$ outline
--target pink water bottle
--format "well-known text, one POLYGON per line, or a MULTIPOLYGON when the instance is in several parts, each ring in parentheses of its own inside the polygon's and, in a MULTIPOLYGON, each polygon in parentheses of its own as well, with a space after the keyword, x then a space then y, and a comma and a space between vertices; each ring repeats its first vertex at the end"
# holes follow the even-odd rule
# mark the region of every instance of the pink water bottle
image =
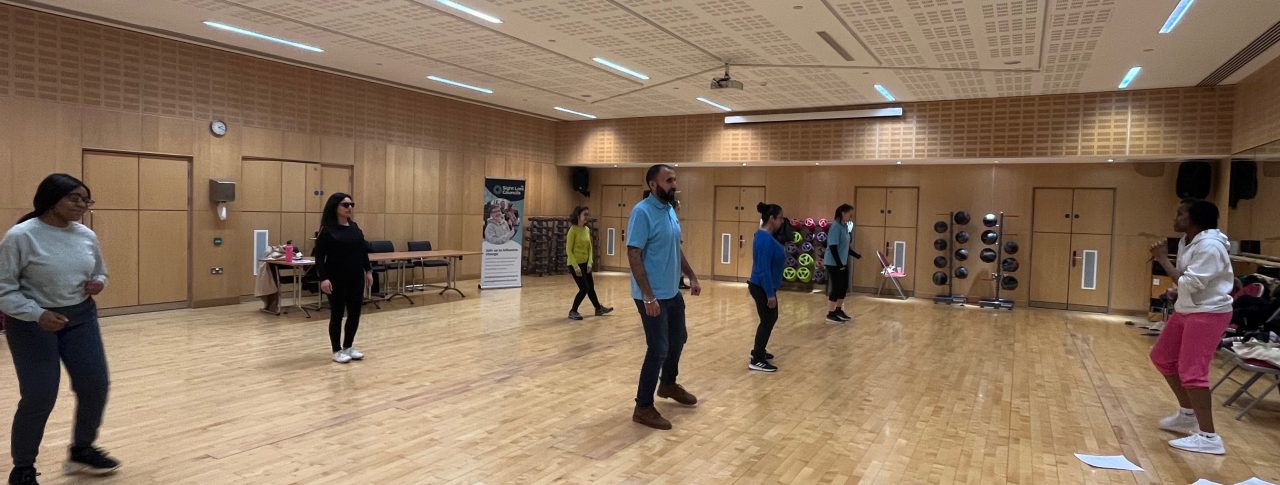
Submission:
POLYGON ((284 261, 287 263, 292 263, 294 258, 294 248, 290 240, 286 242, 284 249, 284 261))

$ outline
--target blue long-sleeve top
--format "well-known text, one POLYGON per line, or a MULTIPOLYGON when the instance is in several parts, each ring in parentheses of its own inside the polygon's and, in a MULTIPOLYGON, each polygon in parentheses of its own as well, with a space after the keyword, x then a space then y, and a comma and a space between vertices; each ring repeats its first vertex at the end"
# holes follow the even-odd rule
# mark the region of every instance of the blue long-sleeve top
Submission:
POLYGON ((785 251, 782 245, 769 233, 762 228, 755 233, 753 244, 753 265, 749 282, 760 286, 768 297, 774 297, 783 280, 783 271, 785 263, 785 251))

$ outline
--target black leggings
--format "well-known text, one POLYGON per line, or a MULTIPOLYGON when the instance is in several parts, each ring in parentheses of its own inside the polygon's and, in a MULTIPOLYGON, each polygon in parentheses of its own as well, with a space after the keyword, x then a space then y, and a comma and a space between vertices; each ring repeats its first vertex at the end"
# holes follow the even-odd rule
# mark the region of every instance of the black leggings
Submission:
POLYGON ((355 335, 358 330, 364 295, 364 275, 360 274, 355 278, 331 279, 332 292, 329 296, 331 309, 330 316, 329 333, 332 349, 336 352, 353 346, 355 335), (342 320, 345 312, 347 318, 345 337, 340 343, 340 339, 343 335, 342 320))
POLYGON ((768 297, 762 287, 753 283, 748 283, 748 289, 754 300, 760 321, 756 331, 754 346, 751 355, 753 359, 764 360, 768 342, 779 315, 778 308, 768 308, 768 297))
POLYGON ((847 265, 843 270, 838 269, 834 266, 826 266, 828 278, 828 301, 833 302, 844 299, 848 293, 849 283, 849 270, 847 265))
POLYGON ((571 311, 577 311, 584 298, 589 297, 595 308, 601 308, 595 289, 593 275, 588 270, 588 266, 586 263, 578 264, 578 269, 582 276, 575 274, 571 271, 573 278, 579 289, 572 307, 571 311))

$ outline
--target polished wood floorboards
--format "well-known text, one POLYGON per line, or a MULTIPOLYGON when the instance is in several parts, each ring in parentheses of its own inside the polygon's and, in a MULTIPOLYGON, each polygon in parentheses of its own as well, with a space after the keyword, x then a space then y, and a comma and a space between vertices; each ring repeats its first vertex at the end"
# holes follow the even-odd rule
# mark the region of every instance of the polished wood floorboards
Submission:
MULTIPOLYGON (((1253 476, 1280 482, 1280 407, 1274 396, 1241 422, 1220 405, 1232 383, 1215 396, 1219 429, 1229 448, 1224 458, 1171 450, 1155 423, 1176 405, 1145 356, 1153 340, 1118 317, 1022 308, 1001 312, 859 296, 848 303, 852 324, 823 324, 824 300, 818 295, 782 293, 782 315, 770 346, 781 372, 770 375, 746 370, 755 324, 754 310, 743 284, 711 283, 701 298, 687 297, 690 338, 682 364, 681 382, 701 399, 696 409, 662 401, 657 405, 676 427, 663 433, 629 421, 644 340, 625 274, 597 275, 601 298, 618 309, 614 315, 572 323, 564 318, 575 289, 569 277, 527 278, 523 289, 470 292, 467 299, 417 296, 417 306, 400 301, 365 315, 356 345, 368 354, 366 361, 342 365, 330 362, 325 319, 265 315, 253 304, 106 318, 102 322, 114 386, 100 443, 125 463, 121 474, 107 479, 68 479, 60 473, 74 404, 66 379, 39 458, 43 483, 172 484, 665 483, 669 484, 754 483, 1153 483, 1188 484, 1202 477, 1230 485, 1253 476), (1072 455, 1076 452, 1125 455, 1148 471, 1141 473, 1089 469, 1072 455)), ((9 421, 18 393, 8 352, 0 352, 0 440, 7 449, 9 421)))

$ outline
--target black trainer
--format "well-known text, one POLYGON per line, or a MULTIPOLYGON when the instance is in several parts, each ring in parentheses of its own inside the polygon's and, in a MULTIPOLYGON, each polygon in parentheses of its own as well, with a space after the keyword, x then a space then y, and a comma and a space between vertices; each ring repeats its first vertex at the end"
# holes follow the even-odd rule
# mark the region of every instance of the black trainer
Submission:
POLYGON ((773 354, 766 352, 764 354, 764 358, 767 360, 771 360, 775 358, 775 357, 773 354))
POLYGON ((39 485, 36 478, 39 474, 34 467, 21 467, 12 469, 8 479, 9 485, 39 485))
POLYGON ((608 314, 614 311, 614 307, 605 307, 604 306, 596 308, 595 313, 596 316, 603 316, 608 314))
POLYGON ((833 311, 828 313, 826 316, 826 323, 835 323, 837 324, 846 322, 846 320, 841 319, 839 315, 833 311))
POLYGON ((99 448, 90 446, 85 448, 72 448, 69 458, 64 467, 64 473, 69 474, 108 475, 116 472, 120 467, 120 462, 111 458, 99 448))
POLYGON ((751 370, 766 372, 776 372, 778 368, 766 360, 762 359, 752 359, 748 367, 751 370))
POLYGON ((846 322, 851 321, 851 317, 844 312, 842 308, 837 308, 835 311, 836 315, 844 321, 846 322))
POLYGON ((571 310, 568 315, 568 319, 578 321, 583 320, 583 318, 581 314, 577 311, 573 311, 571 310))

